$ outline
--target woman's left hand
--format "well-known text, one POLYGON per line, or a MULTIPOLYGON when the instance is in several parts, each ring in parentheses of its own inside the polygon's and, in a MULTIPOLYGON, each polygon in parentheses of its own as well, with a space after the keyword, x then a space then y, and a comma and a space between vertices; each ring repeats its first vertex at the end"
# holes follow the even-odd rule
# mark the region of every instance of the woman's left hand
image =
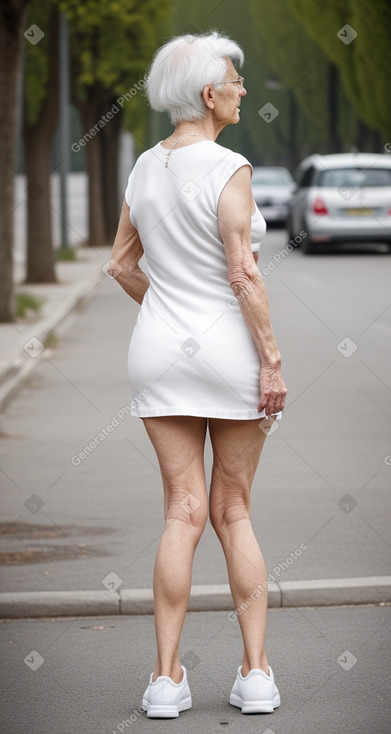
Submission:
POLYGON ((266 416, 268 417, 272 414, 282 411, 285 406, 285 401, 287 390, 284 380, 281 373, 281 368, 279 364, 275 365, 272 364, 262 363, 260 378, 260 399, 257 411, 261 412, 265 409, 266 416))

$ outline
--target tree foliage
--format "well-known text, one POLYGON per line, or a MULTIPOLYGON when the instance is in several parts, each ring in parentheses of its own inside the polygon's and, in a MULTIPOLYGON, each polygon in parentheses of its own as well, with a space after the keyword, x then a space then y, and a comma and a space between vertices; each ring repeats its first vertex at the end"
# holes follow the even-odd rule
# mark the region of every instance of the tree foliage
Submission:
POLYGON ((0 95, 1 99, 0 112, 0 159, 1 163, 0 170, 0 322, 12 321, 14 316, 13 263, 13 245, 14 236, 13 225, 14 197, 14 179, 16 152, 15 138, 18 76, 20 69, 20 52, 22 37, 24 18, 27 0, 4 0, 0 5, 0 95))
POLYGON ((28 125, 33 125, 38 121, 40 112, 47 95, 47 87, 49 76, 49 47, 48 26, 50 7, 53 0, 31 0, 28 9, 28 23, 35 24, 46 33, 40 42, 36 44, 26 43, 24 49, 25 54, 24 73, 24 96, 25 118, 28 125))
POLYGON ((389 136, 391 124, 391 110, 389 101, 391 94, 391 46, 390 42, 391 22, 391 6, 388 0, 329 0, 289 0, 290 5, 300 24, 305 28, 319 48, 338 66, 346 95, 356 109, 358 115, 369 127, 381 130, 385 136, 389 136), (337 34, 347 24, 358 34, 350 43, 344 43, 337 34))
MULTIPOLYGON (((156 46, 159 28, 170 11, 171 3, 167 0, 164 4, 159 0, 88 0, 82 4, 77 0, 58 0, 60 9, 67 15, 70 30, 72 63, 72 77, 74 81, 74 95, 82 102, 86 100, 91 88, 108 102, 129 92, 136 84, 139 88, 147 65, 156 46)), ((138 93, 131 96, 123 105, 124 123, 143 143, 148 109, 142 96, 138 93)))
MULTIPOLYGON (((159 0, 91 0, 81 3, 77 0, 32 0, 28 18, 43 30, 47 29, 50 6, 54 1, 65 14, 69 21, 73 92, 75 98, 86 101, 90 87, 99 88, 108 101, 127 93, 137 84, 139 93, 130 96, 123 106, 123 117, 125 126, 135 133, 141 147, 144 142, 148 111, 140 84, 151 56, 161 38, 165 19, 169 17, 171 4, 168 0, 164 3, 159 0)), ((26 44, 25 75, 25 99, 26 121, 31 125, 36 123, 47 94, 47 85, 49 74, 48 37, 46 32, 44 38, 36 45, 26 44)))
POLYGON ((327 113, 327 96, 325 92, 327 85, 327 63, 322 52, 316 44, 309 38, 307 33, 294 17, 286 0, 274 0, 272 4, 266 0, 250 0, 252 25, 262 39, 261 43, 265 48, 268 61, 278 78, 284 81, 286 88, 292 90, 302 111, 324 137, 326 133, 327 113))
POLYGON ((59 8, 68 16, 74 49, 74 56, 78 56, 78 68, 79 72, 77 82, 81 95, 84 88, 98 82, 119 95, 123 90, 124 83, 137 80, 144 67, 154 41, 154 28, 162 13, 162 5, 156 0, 123 0, 116 2, 109 0, 88 0, 82 4, 77 0, 59 0, 59 8))

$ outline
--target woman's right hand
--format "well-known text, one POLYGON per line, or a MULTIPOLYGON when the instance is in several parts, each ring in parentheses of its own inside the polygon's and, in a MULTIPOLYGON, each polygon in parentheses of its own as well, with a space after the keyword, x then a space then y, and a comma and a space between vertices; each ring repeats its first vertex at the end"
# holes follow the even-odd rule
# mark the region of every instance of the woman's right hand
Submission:
POLYGON ((270 364, 262 362, 260 378, 260 400, 258 406, 258 411, 261 412, 265 409, 266 416, 268 417, 272 414, 283 410, 285 406, 285 398, 287 393, 287 389, 283 377, 282 377, 280 364, 270 364))

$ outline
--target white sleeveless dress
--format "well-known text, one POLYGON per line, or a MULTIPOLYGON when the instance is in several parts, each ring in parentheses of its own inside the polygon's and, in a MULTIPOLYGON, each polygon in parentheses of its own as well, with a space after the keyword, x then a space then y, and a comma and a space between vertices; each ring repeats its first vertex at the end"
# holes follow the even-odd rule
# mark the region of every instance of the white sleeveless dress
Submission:
MULTIPOLYGON (((138 417, 182 415, 235 419, 262 419, 266 411, 258 412, 261 361, 240 308, 227 280, 227 263, 223 244, 218 230, 217 207, 221 191, 235 171, 243 165, 251 165, 246 158, 212 141, 201 141, 172 151, 167 168, 166 161, 168 150, 158 143, 139 157, 129 177, 125 198, 130 208, 130 220, 138 230, 147 263, 150 285, 145 294, 131 338, 128 353, 128 370, 132 394, 131 415, 138 417)), ((266 231, 266 222, 257 207, 251 222, 252 250, 257 251, 266 231)))

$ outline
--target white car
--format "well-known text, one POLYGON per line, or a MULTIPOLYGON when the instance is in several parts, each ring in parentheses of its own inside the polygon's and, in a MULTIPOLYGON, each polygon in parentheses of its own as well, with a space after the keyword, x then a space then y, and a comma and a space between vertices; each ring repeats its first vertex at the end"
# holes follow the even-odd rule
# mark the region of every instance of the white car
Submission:
POLYGON ((295 185, 292 177, 287 168, 275 166, 277 167, 254 167, 251 183, 254 199, 262 214, 267 222, 271 222, 286 223, 288 212, 288 205, 295 185))
POLYGON ((317 244, 332 246, 336 243, 351 242, 385 242, 391 252, 391 156, 384 154, 350 153, 349 154, 313 155, 302 161, 296 173, 297 186, 290 203, 288 218, 288 236, 290 240, 304 231, 306 236, 300 245, 306 254, 314 252, 317 244))

